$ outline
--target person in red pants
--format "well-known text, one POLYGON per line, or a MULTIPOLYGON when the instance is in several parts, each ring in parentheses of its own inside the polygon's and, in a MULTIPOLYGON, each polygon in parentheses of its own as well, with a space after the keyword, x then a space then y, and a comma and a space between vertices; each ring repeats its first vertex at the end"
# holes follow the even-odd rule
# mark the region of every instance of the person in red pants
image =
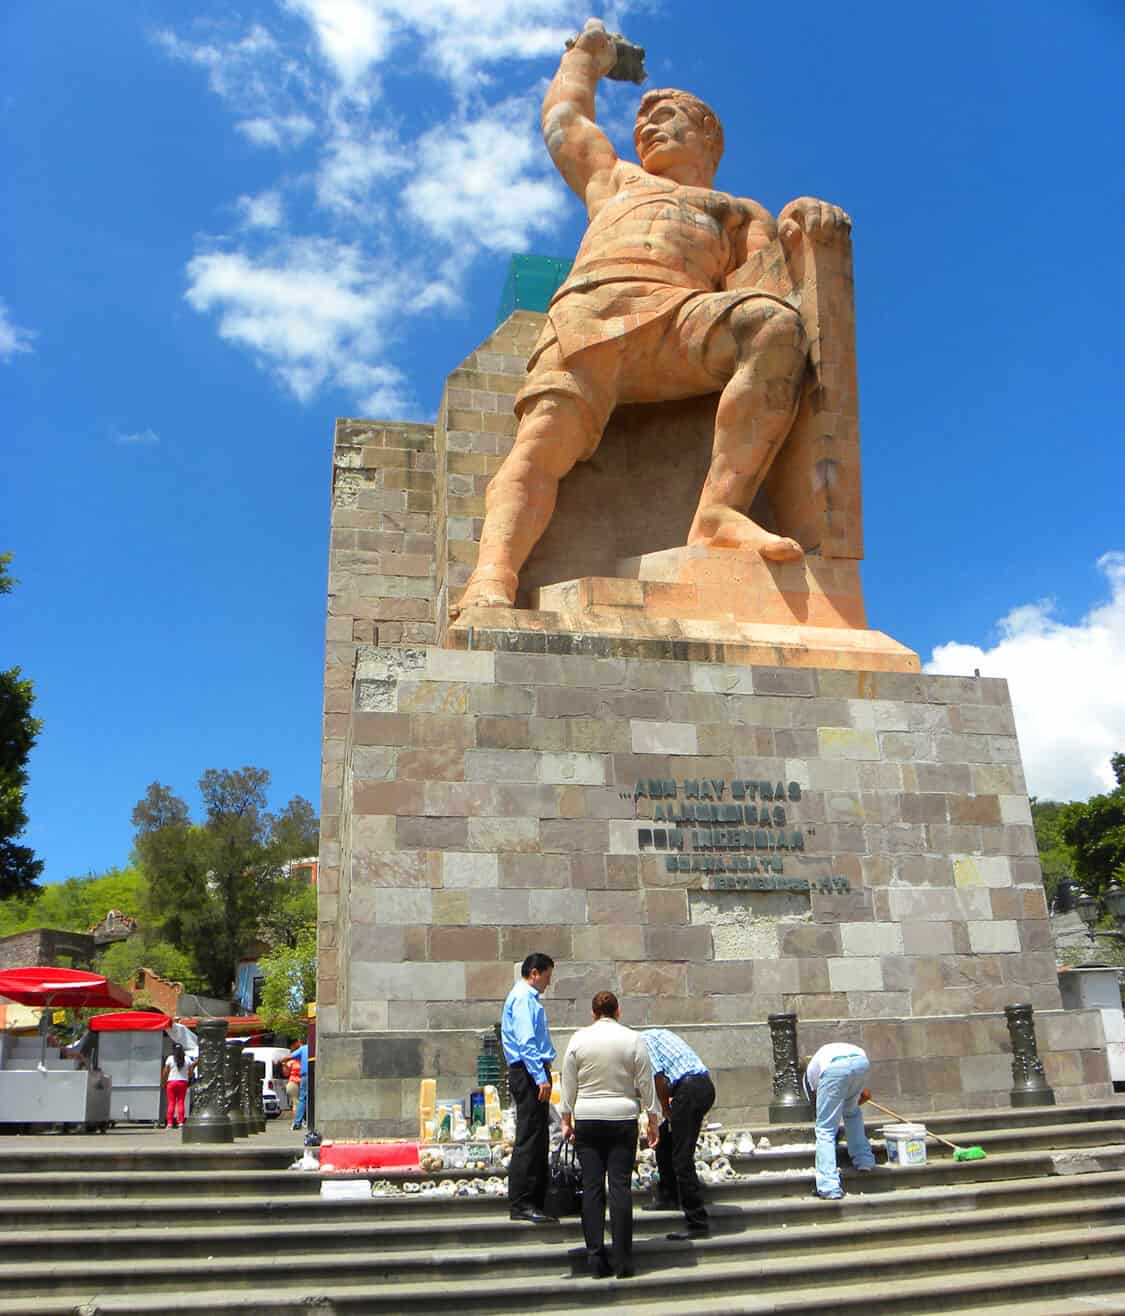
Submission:
POLYGON ((196 1063, 194 1059, 188 1060, 183 1046, 179 1043, 174 1043, 172 1054, 166 1058, 164 1067, 166 1079, 167 1095, 167 1127, 174 1128, 181 1126, 185 1119, 185 1099, 196 1063))

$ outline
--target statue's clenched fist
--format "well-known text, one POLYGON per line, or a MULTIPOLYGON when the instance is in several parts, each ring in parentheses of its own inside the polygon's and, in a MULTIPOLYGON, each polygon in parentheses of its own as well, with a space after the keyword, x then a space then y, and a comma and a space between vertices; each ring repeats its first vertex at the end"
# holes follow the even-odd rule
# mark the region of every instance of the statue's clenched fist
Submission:
POLYGON ((845 240, 850 235, 851 217, 839 207, 810 197, 800 197, 785 206, 778 218, 778 231, 781 241, 788 247, 795 246, 803 231, 811 240, 827 245, 845 240))
POLYGON ((569 46, 587 53, 594 61, 599 73, 604 76, 612 70, 617 62, 618 56, 617 44, 613 36, 608 33, 602 20, 590 17, 586 22, 582 32, 569 46))

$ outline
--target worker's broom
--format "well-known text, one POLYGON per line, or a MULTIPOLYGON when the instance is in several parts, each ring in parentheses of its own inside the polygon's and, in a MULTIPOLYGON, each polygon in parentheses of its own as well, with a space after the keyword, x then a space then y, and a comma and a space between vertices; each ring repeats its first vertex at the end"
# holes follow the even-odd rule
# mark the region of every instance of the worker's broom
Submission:
MULTIPOLYGON (((953 1162, 959 1162, 974 1161, 986 1159, 986 1152, 979 1146, 962 1147, 932 1130, 928 1130, 938 1141, 953 1149, 953 1162)), ((867 1103, 902 1123, 910 1122, 890 1108, 884 1106, 868 1097, 867 1103)))

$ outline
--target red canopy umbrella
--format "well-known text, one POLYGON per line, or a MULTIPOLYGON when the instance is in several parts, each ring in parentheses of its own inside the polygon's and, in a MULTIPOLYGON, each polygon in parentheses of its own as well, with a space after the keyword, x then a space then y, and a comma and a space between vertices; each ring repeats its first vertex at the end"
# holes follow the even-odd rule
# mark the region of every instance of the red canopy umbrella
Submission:
POLYGON ((140 1010, 127 1010, 94 1016, 90 1019, 90 1027, 94 1032, 109 1031, 159 1031, 169 1028, 172 1023, 172 1018, 162 1013, 140 1010))
POLYGON ((158 1033, 172 1025, 171 1015, 160 1015, 150 1009, 117 1009, 110 1015, 94 1015, 89 1024, 95 1033, 158 1033))
POLYGON ((47 966, 19 968, 0 971, 0 996, 21 1004, 46 1008, 94 1008, 132 1005, 131 994, 101 975, 83 971, 47 966))

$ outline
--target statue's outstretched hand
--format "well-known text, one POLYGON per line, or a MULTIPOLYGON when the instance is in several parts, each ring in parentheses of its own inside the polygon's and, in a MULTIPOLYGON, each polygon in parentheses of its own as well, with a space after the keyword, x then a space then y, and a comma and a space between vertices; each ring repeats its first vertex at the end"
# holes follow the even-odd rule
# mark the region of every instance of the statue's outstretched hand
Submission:
POLYGON ((823 201, 808 197, 800 197, 785 206, 778 218, 778 231, 780 239, 787 249, 795 247, 803 231, 814 243, 835 244, 845 241, 851 232, 851 217, 840 208, 823 201))
POLYGON ((599 75, 604 76, 610 72, 617 63, 618 53, 615 39, 608 33, 602 20, 590 17, 586 22, 582 33, 571 42, 567 43, 568 47, 584 51, 593 59, 599 75))

